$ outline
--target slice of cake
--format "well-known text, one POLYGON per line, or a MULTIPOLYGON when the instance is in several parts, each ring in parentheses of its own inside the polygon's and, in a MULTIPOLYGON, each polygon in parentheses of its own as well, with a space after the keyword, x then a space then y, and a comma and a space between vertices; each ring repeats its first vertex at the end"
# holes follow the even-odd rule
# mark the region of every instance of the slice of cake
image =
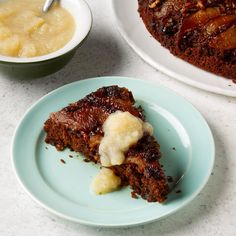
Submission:
POLYGON ((59 111, 51 114, 49 118, 44 125, 44 129, 47 133, 45 141, 54 146, 60 151, 67 147, 74 151, 82 153, 85 159, 101 164, 105 169, 112 170, 113 174, 108 171, 103 171, 102 177, 104 181, 108 181, 104 177, 104 173, 108 173, 108 176, 117 176, 121 180, 114 181, 122 185, 129 185, 133 189, 132 196, 138 195, 150 202, 164 202, 169 191, 167 180, 159 162, 161 156, 160 151, 160 146, 152 135, 152 128, 146 121, 141 107, 134 106, 135 102, 132 93, 125 88, 121 88, 117 86, 110 86, 101 88, 82 99, 77 102, 73 103, 59 111))

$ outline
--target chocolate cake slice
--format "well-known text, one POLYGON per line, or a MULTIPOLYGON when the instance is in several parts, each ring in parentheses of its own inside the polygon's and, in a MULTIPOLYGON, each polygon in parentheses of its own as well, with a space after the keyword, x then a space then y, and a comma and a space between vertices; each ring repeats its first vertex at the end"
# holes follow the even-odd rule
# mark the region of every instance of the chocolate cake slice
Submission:
MULTIPOLYGON (((125 88, 121 88, 117 86, 110 86, 101 88, 82 99, 68 106, 57 112, 51 114, 49 118, 44 125, 44 129, 46 132, 46 143, 53 145, 60 151, 65 148, 69 148, 74 151, 82 153, 85 159, 96 163, 100 163, 99 149, 99 145, 104 135, 103 128, 103 124, 110 114, 119 111, 128 112, 144 121, 145 119, 142 109, 134 105, 135 101, 131 92, 125 88)), ((161 156, 160 151, 160 147, 154 137, 145 133, 142 138, 125 153, 125 161, 120 165, 116 165, 109 167, 115 174, 121 178, 122 185, 130 185, 133 190, 133 195, 138 194, 143 198, 150 202, 164 202, 169 191, 167 180, 159 162, 161 156)))
POLYGON ((236 78, 236 0, 138 0, 140 15, 146 27, 151 34, 156 39, 173 54, 192 64, 210 72, 235 80, 236 78))

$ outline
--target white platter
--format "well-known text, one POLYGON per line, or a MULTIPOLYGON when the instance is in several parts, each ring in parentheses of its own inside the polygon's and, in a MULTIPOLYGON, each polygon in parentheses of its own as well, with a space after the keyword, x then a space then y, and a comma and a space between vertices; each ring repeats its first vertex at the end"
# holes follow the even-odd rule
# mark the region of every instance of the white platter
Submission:
POLYGON ((198 68, 174 56, 165 48, 160 45, 150 34, 145 27, 137 11, 138 7, 138 0, 112 0, 112 7, 115 19, 119 30, 121 34, 127 42, 142 59, 160 71, 180 81, 190 85, 207 91, 216 93, 228 96, 236 97, 236 85, 232 81, 205 71, 198 68))

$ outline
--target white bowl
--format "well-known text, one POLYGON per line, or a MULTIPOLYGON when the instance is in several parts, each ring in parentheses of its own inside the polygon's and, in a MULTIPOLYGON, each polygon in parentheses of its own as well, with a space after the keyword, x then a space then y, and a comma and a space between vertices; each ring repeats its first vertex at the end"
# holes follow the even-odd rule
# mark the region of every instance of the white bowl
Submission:
POLYGON ((46 74, 53 73, 48 70, 50 67, 51 69, 56 68, 56 70, 60 69, 64 65, 71 59, 77 47, 81 45, 81 43, 85 40, 87 36, 90 31, 92 24, 92 16, 91 11, 87 3, 83 0, 60 0, 60 5, 71 13, 75 21, 75 31, 74 35, 70 41, 62 48, 56 51, 46 55, 28 58, 12 57, 0 55, 0 64, 6 68, 10 66, 11 67, 15 67, 18 69, 25 69, 23 70, 29 69, 31 72, 30 74, 32 75, 32 70, 36 69, 36 74, 41 71, 42 72, 44 71, 46 74), (53 62, 54 62, 52 66, 46 67, 53 62))

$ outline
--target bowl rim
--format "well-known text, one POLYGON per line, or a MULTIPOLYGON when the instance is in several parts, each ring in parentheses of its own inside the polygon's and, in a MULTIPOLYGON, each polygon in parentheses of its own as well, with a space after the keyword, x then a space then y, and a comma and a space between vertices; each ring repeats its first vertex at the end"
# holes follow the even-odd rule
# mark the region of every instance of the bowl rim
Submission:
MULTIPOLYGON (((73 37, 61 48, 51 53, 39 56, 31 57, 16 57, 0 55, 0 63, 3 64, 34 64, 43 62, 47 62, 63 56, 71 52, 77 48, 85 41, 89 34, 91 30, 93 22, 93 18, 91 9, 87 2, 84 0, 76 0, 78 5, 80 2, 84 8, 87 9, 87 15, 89 20, 87 29, 82 37, 78 39, 75 39, 76 43, 70 47, 69 47, 65 50, 63 50, 66 45, 72 41, 74 37, 73 37)), ((74 19, 76 15, 73 14, 67 9, 67 11, 71 14, 74 19)), ((74 35, 76 33, 78 26, 76 23, 74 35)))

